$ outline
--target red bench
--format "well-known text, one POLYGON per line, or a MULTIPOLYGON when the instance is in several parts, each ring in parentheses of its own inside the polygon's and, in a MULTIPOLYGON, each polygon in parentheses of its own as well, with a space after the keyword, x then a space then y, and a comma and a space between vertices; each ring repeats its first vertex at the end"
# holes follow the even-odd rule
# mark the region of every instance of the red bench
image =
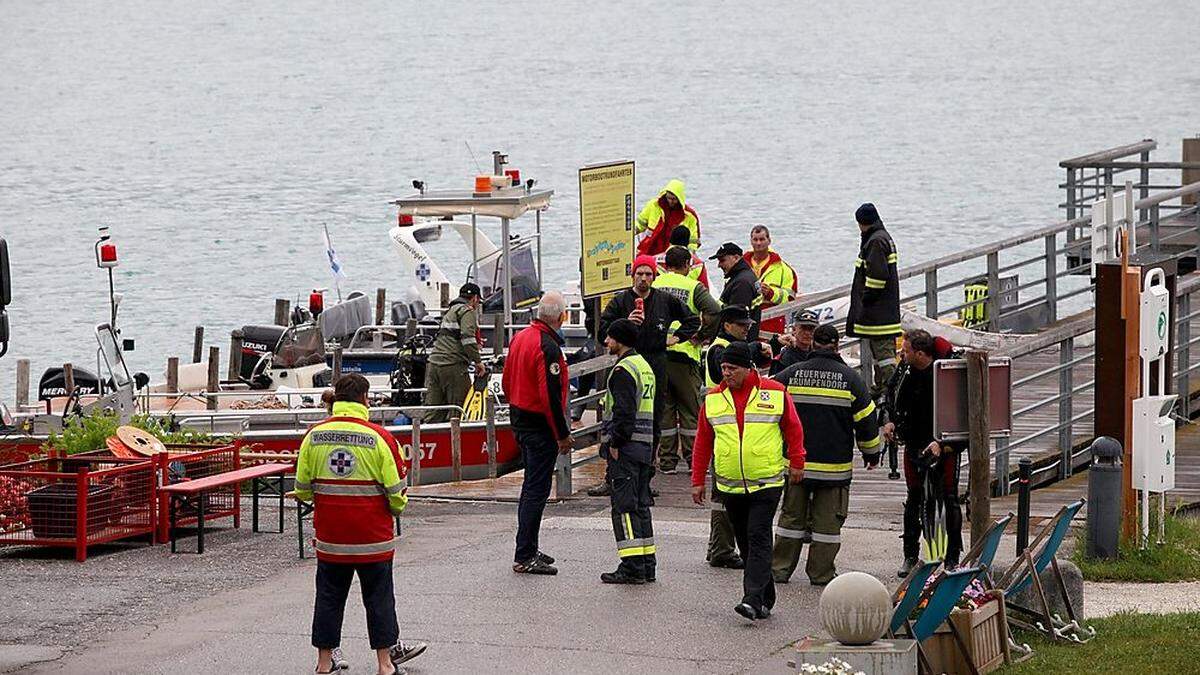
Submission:
POLYGON ((204 551, 205 506, 204 493, 217 488, 235 485, 248 480, 252 481, 253 531, 259 532, 259 495, 262 490, 279 497, 279 533, 284 531, 284 475, 294 470, 294 465, 287 463, 269 463, 239 469, 192 480, 163 486, 158 490, 169 498, 169 516, 171 547, 172 554, 176 552, 178 515, 179 505, 184 499, 195 498, 195 508, 197 512, 197 553, 201 555, 204 551), (273 486, 268 479, 277 478, 273 486))

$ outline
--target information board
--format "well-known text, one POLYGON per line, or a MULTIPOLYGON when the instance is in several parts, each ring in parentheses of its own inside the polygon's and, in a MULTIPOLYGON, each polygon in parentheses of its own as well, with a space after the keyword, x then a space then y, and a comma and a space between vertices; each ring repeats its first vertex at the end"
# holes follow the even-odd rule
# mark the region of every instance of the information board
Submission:
POLYGON ((579 170, 581 266, 581 294, 585 299, 628 287, 630 267, 633 261, 634 177, 634 161, 622 161, 584 167, 579 170))
MULTIPOLYGON (((946 359, 935 362, 933 375, 934 437, 942 441, 959 441, 969 439, 969 420, 967 394, 967 367, 965 359, 946 359)), ((1007 357, 992 357, 989 361, 989 437, 994 438, 1012 436, 1012 387, 1011 360, 1007 357)))

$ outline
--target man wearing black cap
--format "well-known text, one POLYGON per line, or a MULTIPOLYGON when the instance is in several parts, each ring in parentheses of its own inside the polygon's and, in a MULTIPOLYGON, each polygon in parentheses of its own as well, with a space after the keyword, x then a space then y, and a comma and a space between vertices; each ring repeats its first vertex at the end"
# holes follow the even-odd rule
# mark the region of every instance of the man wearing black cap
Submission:
POLYGON ((641 584, 656 579, 656 552, 650 511, 651 499, 650 489, 655 423, 654 406, 656 378, 649 364, 633 347, 640 339, 639 326, 628 319, 619 319, 608 326, 605 345, 609 354, 618 358, 610 372, 602 419, 600 455, 607 460, 606 481, 610 488, 611 513, 620 564, 614 572, 601 574, 601 582, 613 584, 641 584))
POLYGON ((803 479, 805 468, 805 441, 802 426, 782 384, 759 376, 753 367, 755 348, 743 342, 729 344, 722 356, 723 383, 706 394, 701 414, 693 456, 692 497, 697 504, 703 505, 709 464, 712 459, 714 477, 740 548, 746 556, 742 599, 733 609, 740 615, 750 620, 768 619, 775 601, 775 591, 771 571, 772 523, 785 482, 798 483, 803 479))
POLYGON ((774 380, 784 384, 806 432, 806 469, 802 483, 787 486, 776 534, 772 566, 775 583, 787 583, 795 569, 804 543, 811 542, 805 570, 812 585, 823 586, 836 576, 835 560, 840 547, 840 532, 848 513, 849 490, 853 469, 853 449, 856 443, 868 468, 874 468, 879 463, 881 440, 875 405, 864 382, 841 358, 838 351, 839 334, 834 325, 826 324, 813 330, 813 351, 809 359, 793 365, 773 376, 774 380))
MULTIPOLYGON (((670 242, 671 247, 679 246, 685 248, 688 252, 690 261, 686 276, 701 283, 705 289, 709 289, 710 285, 704 261, 690 248, 691 232, 687 226, 682 224, 677 226, 671 231, 670 242)), ((665 260, 666 251, 655 256, 660 269, 660 273, 666 270, 665 260)))
POLYGON ((802 309, 792 314, 789 334, 771 340, 771 346, 780 356, 771 364, 771 372, 772 376, 787 367, 808 359, 812 354, 813 344, 813 334, 819 323, 819 316, 816 311, 809 309, 802 309))
POLYGON ((724 242, 709 259, 717 261, 725 276, 725 285, 720 298, 721 305, 741 305, 748 308, 754 323, 747 338, 750 342, 758 339, 758 325, 761 315, 762 294, 757 276, 745 260, 742 248, 733 242, 724 242))
MULTIPOLYGON (((452 301, 442 316, 441 324, 428 359, 425 382, 426 392, 423 405, 462 405, 472 384, 472 375, 482 375, 484 369, 481 358, 478 336, 479 321, 477 311, 481 303, 480 289, 476 284, 467 282, 460 289, 459 297, 452 301)), ((438 410, 426 414, 423 420, 427 422, 445 422, 451 418, 451 410, 438 410)), ((453 417, 459 417, 460 413, 453 411, 453 417)))
POLYGON ((896 337, 901 334, 900 306, 896 248, 893 240, 883 224, 874 205, 865 202, 854 213, 860 229, 861 238, 859 255, 856 259, 846 326, 846 335, 861 338, 869 353, 861 357, 873 361, 873 380, 871 388, 873 398, 878 399, 895 369, 896 359, 896 337))

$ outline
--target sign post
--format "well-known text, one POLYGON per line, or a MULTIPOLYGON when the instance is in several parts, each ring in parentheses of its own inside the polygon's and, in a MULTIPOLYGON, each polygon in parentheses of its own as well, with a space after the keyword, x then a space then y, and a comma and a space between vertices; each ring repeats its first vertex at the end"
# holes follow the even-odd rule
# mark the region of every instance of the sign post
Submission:
POLYGON ((588 299, 628 287, 630 267, 633 259, 634 179, 634 161, 622 161, 583 167, 579 171, 581 266, 581 296, 588 299))
POLYGON ((1132 478, 1133 488, 1141 491, 1142 497, 1139 542, 1143 549, 1148 546, 1150 497, 1152 492, 1160 493, 1158 543, 1163 541, 1165 510, 1165 492, 1174 488, 1175 426, 1170 414, 1176 398, 1175 394, 1166 394, 1168 338, 1171 324, 1171 297, 1166 284, 1166 276, 1161 268, 1154 268, 1145 275, 1140 300, 1139 354, 1142 365, 1142 396, 1133 401, 1133 461, 1132 478), (1152 382, 1151 371, 1157 371, 1157 382, 1152 382))

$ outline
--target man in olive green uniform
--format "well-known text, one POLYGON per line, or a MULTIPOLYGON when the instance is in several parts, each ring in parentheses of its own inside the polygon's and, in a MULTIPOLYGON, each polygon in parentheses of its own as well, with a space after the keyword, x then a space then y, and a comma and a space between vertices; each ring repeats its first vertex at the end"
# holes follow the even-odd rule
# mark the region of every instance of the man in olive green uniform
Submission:
MULTIPOLYGON (((482 375, 484 368, 481 358, 478 336, 479 321, 477 311, 481 303, 479 287, 473 283, 466 283, 461 287, 459 295, 445 311, 427 363, 424 406, 447 405, 462 405, 472 384, 472 375, 482 375)), ((427 413, 424 417, 425 422, 444 422, 461 415, 457 411, 440 410, 427 413)))
MULTIPOLYGON (((695 438, 702 380, 700 339, 696 336, 680 342, 672 335, 668 340, 664 379, 659 384, 663 403, 658 418, 660 437, 658 449, 659 469, 665 474, 675 473, 681 457, 687 469, 690 465, 693 445, 695 438)), ((706 327, 715 321, 722 308, 700 282, 688 276, 692 256, 685 247, 674 246, 667 250, 664 261, 664 272, 654 279, 652 287, 666 292, 678 298, 693 316, 702 316, 706 327)), ((679 322, 673 322, 670 331, 678 330, 679 322)))

